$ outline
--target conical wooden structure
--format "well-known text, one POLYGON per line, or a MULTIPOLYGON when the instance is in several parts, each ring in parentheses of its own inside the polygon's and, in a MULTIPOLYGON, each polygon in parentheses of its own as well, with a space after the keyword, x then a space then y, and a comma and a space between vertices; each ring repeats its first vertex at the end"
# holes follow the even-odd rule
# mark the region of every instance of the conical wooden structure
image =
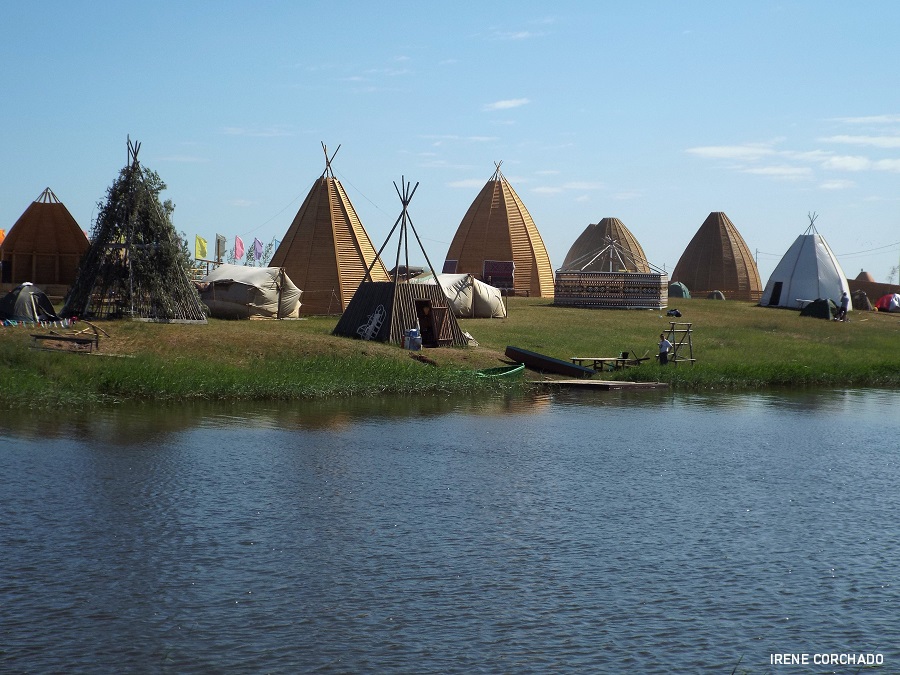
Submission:
POLYGON ((335 178, 330 165, 340 146, 330 158, 324 143, 326 166, 322 175, 313 185, 272 258, 269 266, 284 268, 288 275, 303 292, 302 315, 323 314, 338 314, 345 310, 371 264, 371 278, 378 281, 390 281, 390 275, 380 259, 376 259, 375 249, 340 181, 335 178))
MULTIPOLYGON (((332 334, 355 338, 401 344, 411 329, 417 329, 423 347, 466 346, 467 341, 452 311, 441 284, 410 283, 407 279, 399 277, 391 281, 374 281, 369 273, 373 264, 356 291, 332 334)), ((412 232, 434 278, 438 278, 408 214, 408 205, 419 184, 412 186, 401 179, 402 188, 394 184, 402 204, 402 211, 378 253, 378 260, 395 231, 399 230, 395 269, 399 269, 403 252, 405 268, 409 269, 408 251, 409 247, 409 230, 412 232)))
POLYGON ((757 266, 749 248, 733 223, 724 212, 711 212, 685 249, 674 270, 671 278, 686 285, 693 297, 705 297, 708 293, 718 290, 728 299, 757 302, 762 294, 762 287, 757 266))
POLYGON ((82 258, 77 277, 67 297, 61 314, 86 318, 125 318, 170 323, 206 323, 206 315, 197 290, 190 279, 190 260, 185 243, 178 235, 171 221, 172 206, 170 202, 160 203, 159 194, 166 186, 155 172, 140 165, 138 158, 140 143, 133 143, 128 139, 128 163, 108 190, 107 200, 98 213, 90 247, 82 258))
POLYGON ((2 282, 17 284, 28 281, 42 286, 61 285, 69 286, 74 282, 80 260, 89 247, 88 239, 68 210, 48 186, 35 201, 30 204, 13 226, 0 246, 0 258, 2 262, 2 282))
POLYGON ((482 281, 516 294, 543 297, 553 297, 554 287, 553 271, 548 254, 540 234, 528 210, 501 172, 499 162, 494 173, 473 202, 463 218, 449 247, 443 271, 447 273, 470 274, 482 281))
POLYGON ((572 245, 560 270, 569 271, 650 273, 651 269, 648 263, 642 246, 626 226, 618 218, 607 217, 594 224, 590 224, 572 245), (616 247, 610 246, 609 241, 616 242, 616 247))

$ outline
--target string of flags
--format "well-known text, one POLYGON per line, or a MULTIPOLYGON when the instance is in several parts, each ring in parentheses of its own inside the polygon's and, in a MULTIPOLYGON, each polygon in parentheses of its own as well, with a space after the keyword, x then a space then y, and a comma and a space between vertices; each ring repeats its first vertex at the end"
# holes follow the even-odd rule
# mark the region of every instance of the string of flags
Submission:
MULTIPOLYGON (((250 252, 246 251, 244 242, 240 236, 235 236, 234 243, 234 255, 236 260, 244 257, 245 252, 252 253, 254 260, 258 261, 262 258, 264 250, 264 245, 262 241, 255 237, 250 252)), ((208 243, 206 239, 198 235, 195 235, 195 259, 200 260, 206 260, 208 255, 208 243)), ((215 241, 215 259, 220 260, 225 259, 227 252, 227 240, 225 236, 217 233, 215 241)), ((280 242, 276 240, 275 245, 276 249, 280 242)))

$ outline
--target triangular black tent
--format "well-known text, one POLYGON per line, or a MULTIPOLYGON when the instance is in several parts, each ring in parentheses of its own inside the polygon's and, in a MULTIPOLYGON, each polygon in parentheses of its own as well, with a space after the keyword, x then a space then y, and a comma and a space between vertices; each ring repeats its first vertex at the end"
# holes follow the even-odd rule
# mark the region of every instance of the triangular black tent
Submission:
POLYGON ((800 316, 808 316, 830 320, 834 318, 838 312, 838 306, 830 299, 819 298, 805 305, 800 311, 800 316))

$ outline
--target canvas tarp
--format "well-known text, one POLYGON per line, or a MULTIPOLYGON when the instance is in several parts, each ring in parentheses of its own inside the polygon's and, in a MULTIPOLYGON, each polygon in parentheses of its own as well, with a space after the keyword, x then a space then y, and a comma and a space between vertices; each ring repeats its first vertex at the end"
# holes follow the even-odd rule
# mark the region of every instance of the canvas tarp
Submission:
MULTIPOLYGON (((475 279, 472 274, 439 274, 438 279, 456 318, 505 318, 507 314, 500 289, 475 279)), ((420 284, 434 284, 434 277, 431 273, 412 278, 409 283, 420 284)))
POLYGON ((37 322, 42 321, 57 321, 61 319, 55 311, 52 304, 47 296, 41 289, 29 282, 25 282, 7 293, 0 301, 0 320, 37 322))
POLYGON ((201 280, 199 289, 201 299, 209 308, 212 317, 226 319, 272 318, 296 318, 299 314, 301 291, 293 283, 281 267, 259 267, 222 264, 201 280))

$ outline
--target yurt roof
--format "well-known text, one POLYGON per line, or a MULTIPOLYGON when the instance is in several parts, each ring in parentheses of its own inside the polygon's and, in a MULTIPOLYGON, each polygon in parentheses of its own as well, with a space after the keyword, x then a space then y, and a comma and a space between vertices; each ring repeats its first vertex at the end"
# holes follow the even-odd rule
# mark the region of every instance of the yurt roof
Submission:
MULTIPOLYGON (((339 180, 334 177, 331 166, 335 153, 329 157, 323 143, 326 156, 326 168, 320 178, 315 181, 272 258, 270 265, 283 268, 304 294, 302 312, 312 314, 339 313, 344 310, 364 277, 369 266, 376 258, 376 251, 351 202, 339 180)), ((374 281, 389 281, 390 277, 382 261, 378 260, 370 272, 374 281)))
POLYGON ((672 274, 672 280, 683 282, 695 295, 718 289, 729 298, 755 301, 759 299, 762 287, 757 266, 749 248, 733 223, 724 212, 711 212, 700 227, 684 251, 672 274))
POLYGON ((856 281, 875 282, 874 277, 867 271, 861 270, 855 279, 856 281))
POLYGON ((9 231, 2 243, 3 252, 47 255, 66 253, 84 254, 89 245, 88 239, 68 210, 48 186, 27 208, 9 231))
POLYGON ((501 172, 499 162, 494 173, 473 201, 460 223, 447 253, 447 261, 457 261, 454 273, 467 273, 488 282, 484 275, 485 261, 514 263, 514 291, 540 297, 552 297, 554 288, 553 271, 545 245, 531 215, 513 188, 501 172))
POLYGON ((650 267, 646 262, 646 257, 643 249, 638 241, 626 226, 618 218, 607 217, 594 224, 590 224, 576 240, 570 248, 561 269, 566 271, 611 272, 623 271, 641 273, 651 273, 650 267), (618 249, 609 245, 610 240, 618 243, 618 249), (616 254, 625 251, 625 256, 616 254))

